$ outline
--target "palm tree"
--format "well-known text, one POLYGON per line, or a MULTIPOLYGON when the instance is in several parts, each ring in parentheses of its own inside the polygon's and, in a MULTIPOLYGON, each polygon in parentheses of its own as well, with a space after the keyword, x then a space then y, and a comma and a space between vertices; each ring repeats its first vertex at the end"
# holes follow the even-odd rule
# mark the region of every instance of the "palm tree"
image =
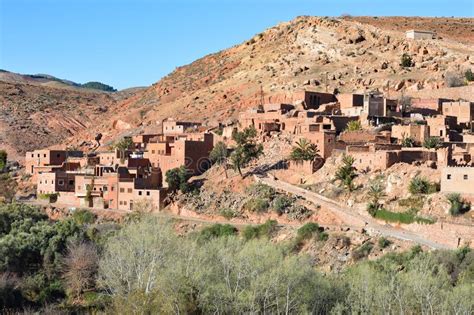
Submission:
POLYGON ((310 142, 305 138, 302 138, 297 141, 295 146, 292 149, 292 151, 290 155, 291 160, 296 161, 312 161, 317 156, 319 151, 316 145, 310 142))
POLYGON ((342 158, 343 165, 338 168, 335 175, 335 179, 340 181, 342 186, 343 186, 350 191, 352 191, 355 189, 353 181, 356 176, 354 164, 355 160, 352 156, 344 154, 343 159, 342 158))

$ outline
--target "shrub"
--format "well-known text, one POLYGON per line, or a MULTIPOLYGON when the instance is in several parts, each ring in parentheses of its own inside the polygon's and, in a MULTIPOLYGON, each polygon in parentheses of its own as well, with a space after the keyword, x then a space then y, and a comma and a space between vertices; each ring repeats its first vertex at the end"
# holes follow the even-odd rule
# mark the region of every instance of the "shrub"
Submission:
POLYGON ((246 226, 242 232, 242 235, 245 240, 250 240, 252 239, 265 237, 270 238, 276 230, 277 225, 277 221, 273 220, 267 220, 265 223, 257 226, 246 226))
POLYGON ((88 82, 84 84, 81 85, 82 88, 94 89, 99 90, 110 92, 113 92, 118 91, 111 86, 104 84, 100 82, 96 82, 92 81, 93 82, 88 82))
POLYGON ((2 171, 6 165, 7 161, 7 154, 5 150, 0 150, 0 171, 2 171))
POLYGON ((392 244, 392 242, 386 238, 384 237, 380 237, 382 238, 379 238, 378 242, 378 246, 381 248, 385 248, 392 244))
POLYGON ((402 147, 414 147, 415 145, 415 140, 413 138, 409 137, 404 137, 401 142, 402 147))
POLYGON ((441 143, 441 142, 440 138, 436 137, 430 137, 426 139, 425 139, 423 143, 423 146, 428 149, 435 149, 439 147, 441 143))
POLYGON ((72 217, 75 222, 80 225, 89 224, 91 224, 95 222, 96 216, 95 214, 88 210, 84 209, 81 209, 74 211, 72 217))
POLYGON ((299 238, 302 240, 308 239, 308 238, 312 237, 314 233, 316 233, 320 231, 320 228, 318 224, 316 223, 311 222, 305 224, 301 227, 298 229, 297 234, 298 238, 299 238))
POLYGON ((239 213, 230 208, 221 208, 219 212, 221 216, 222 216, 226 219, 229 220, 231 219, 239 216, 239 213))
POLYGON ((234 226, 227 224, 213 224, 213 225, 206 227, 203 229, 201 231, 198 238, 198 241, 203 242, 208 241, 214 238, 222 237, 226 237, 236 235, 237 231, 237 230, 234 226))
POLYGON ((404 67, 411 67, 413 66, 413 62, 411 56, 406 53, 404 53, 401 58, 401 66, 404 67))
POLYGON ((471 69, 467 69, 469 70, 466 70, 464 74, 465 74, 465 79, 470 82, 473 81, 474 81, 474 74, 471 69))
POLYGON ((471 204, 461 199, 460 194, 456 193, 452 193, 447 196, 448 201, 450 202, 450 206, 449 213, 453 216, 461 215, 462 214, 470 210, 471 204))
POLYGON ((447 87, 458 87, 466 85, 464 79, 460 74, 456 73, 449 72, 445 74, 445 83, 447 87))
POLYGON ((362 125, 360 121, 358 120, 351 120, 353 121, 349 121, 346 128, 346 131, 357 131, 362 130, 362 125))
POLYGON ((302 205, 293 205, 292 207, 288 208, 287 213, 288 218, 291 220, 301 220, 299 221, 306 219, 310 217, 312 213, 313 212, 306 207, 302 205))
POLYGON ((46 193, 44 194, 40 194, 38 197, 39 199, 46 200, 49 202, 53 203, 57 201, 58 193, 46 193))
POLYGON ((276 193, 275 189, 268 185, 258 182, 260 183, 255 183, 251 185, 246 189, 247 193, 253 195, 253 196, 257 196, 261 198, 269 200, 273 199, 276 193))
POLYGON ((292 204, 293 200, 293 199, 285 195, 278 195, 273 201, 273 207, 276 212, 280 215, 284 213, 287 208, 292 204))
POLYGON ((252 212, 262 213, 267 211, 269 207, 269 203, 267 200, 260 198, 255 198, 248 200, 243 206, 245 210, 252 212))
POLYGON ((431 183, 426 179, 422 177, 418 176, 415 176, 410 182, 409 187, 408 189, 411 194, 429 194, 434 193, 438 190, 439 186, 437 183, 431 183))
POLYGON ((424 200, 423 196, 418 195, 416 196, 412 196, 405 199, 400 199, 398 202, 399 206, 407 208, 411 208, 420 209, 422 208, 424 204, 424 200))
POLYGON ((342 186, 347 189, 347 190, 352 191, 355 189, 353 181, 356 176, 354 164, 355 160, 352 156, 346 155, 344 155, 342 159, 343 165, 340 166, 337 170, 335 175, 335 179, 340 181, 341 186, 342 186))
POLYGON ((368 256, 372 250, 374 246, 374 244, 370 242, 366 242, 360 246, 352 252, 352 258, 355 260, 359 260, 368 256))

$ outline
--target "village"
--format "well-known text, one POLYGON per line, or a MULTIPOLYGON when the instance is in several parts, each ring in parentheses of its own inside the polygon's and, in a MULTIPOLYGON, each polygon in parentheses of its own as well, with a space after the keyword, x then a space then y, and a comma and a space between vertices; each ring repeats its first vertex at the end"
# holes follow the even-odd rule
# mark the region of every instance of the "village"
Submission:
POLYGON ((304 90, 292 95, 292 103, 262 104, 240 113, 237 124, 213 126, 204 126, 199 122, 184 122, 169 118, 157 123, 155 133, 138 135, 122 139, 126 146, 107 151, 99 150, 88 153, 70 150, 38 150, 27 152, 25 160, 26 170, 36 184, 37 196, 54 196, 58 203, 74 207, 90 207, 106 209, 133 210, 133 205, 147 199, 158 211, 163 207, 167 192, 166 174, 170 170, 184 166, 190 175, 200 175, 212 165, 208 156, 217 142, 224 142, 231 148, 233 144, 232 133, 249 128, 255 128, 260 142, 264 142, 273 134, 292 134, 295 143, 302 138, 317 146, 317 156, 312 160, 291 161, 288 157, 281 156, 289 170, 310 174, 316 172, 330 156, 345 154, 353 157, 356 170, 385 170, 398 163, 417 165, 427 165, 439 171, 440 190, 444 193, 458 193, 469 200, 474 192, 474 103, 460 100, 440 99, 411 99, 408 104, 384 97, 383 93, 349 94, 336 94, 304 90))

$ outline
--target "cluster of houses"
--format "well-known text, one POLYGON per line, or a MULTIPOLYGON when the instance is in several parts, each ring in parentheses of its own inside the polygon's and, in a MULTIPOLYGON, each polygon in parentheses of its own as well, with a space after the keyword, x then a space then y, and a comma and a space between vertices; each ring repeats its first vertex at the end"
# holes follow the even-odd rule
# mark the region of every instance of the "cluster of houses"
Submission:
POLYGON ((36 182, 38 195, 56 195, 59 203, 80 207, 84 206, 109 209, 132 210, 134 205, 142 201, 149 201, 159 210, 167 193, 165 175, 168 170, 183 166, 194 176, 201 173, 210 167, 209 154, 217 141, 228 140, 236 129, 255 127, 263 142, 274 133, 291 134, 295 140, 304 138, 318 146, 319 156, 315 161, 289 162, 289 168, 301 172, 315 172, 331 155, 345 153, 352 156, 359 171, 384 170, 397 163, 424 164, 441 169, 441 189, 445 192, 455 192, 463 194, 474 194, 474 103, 444 99, 412 99, 409 107, 378 93, 356 94, 337 94, 306 91, 300 91, 292 96, 292 104, 263 104, 241 113, 237 124, 211 129, 194 122, 184 122, 168 119, 161 122, 161 132, 131 136, 132 143, 127 150, 102 151, 86 154, 80 151, 54 150, 37 150, 26 154, 26 170, 36 182), (437 148, 427 148, 422 145, 430 138, 437 138, 437 148), (364 128, 350 131, 347 127, 354 120, 364 128))

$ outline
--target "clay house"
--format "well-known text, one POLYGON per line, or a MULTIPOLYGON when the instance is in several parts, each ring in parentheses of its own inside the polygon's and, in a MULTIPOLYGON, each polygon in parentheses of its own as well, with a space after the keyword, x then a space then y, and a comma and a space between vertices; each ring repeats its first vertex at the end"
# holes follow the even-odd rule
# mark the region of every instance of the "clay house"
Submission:
POLYGON ((318 150, 318 154, 325 159, 331 156, 332 153, 336 146, 336 135, 334 130, 322 130, 320 131, 310 132, 305 132, 297 134, 296 141, 302 138, 306 139, 317 146, 318 150))
POLYGON ((442 139, 447 142, 452 141, 456 141, 460 140, 461 136, 457 133, 457 118, 453 116, 435 115, 437 116, 427 117, 425 118, 429 131, 429 137, 438 137, 442 139))
POLYGON ((375 116, 376 117, 401 117, 402 115, 399 109, 398 102, 395 100, 391 100, 386 98, 381 94, 373 93, 369 93, 364 95, 363 111, 367 116, 371 117, 375 116))
POLYGON ((429 138, 430 134, 430 130, 429 126, 421 124, 410 124, 408 125, 393 125, 391 132, 391 137, 395 139, 400 143, 406 138, 410 138, 413 139, 416 145, 422 145, 425 139, 429 138))
POLYGON ((84 156, 83 152, 79 151, 53 150, 44 149, 42 150, 37 150, 30 152, 26 152, 25 159, 25 163, 26 173, 34 176, 38 173, 38 169, 42 167, 45 171, 49 167, 57 166, 61 166, 69 157, 82 157, 84 156))
POLYGON ((338 102, 334 94, 330 93, 326 93, 310 91, 304 91, 304 103, 305 109, 312 109, 317 110, 322 105, 334 102, 338 102))
POLYGON ((457 122, 461 129, 465 129, 472 130, 473 126, 474 116, 474 102, 460 101, 454 102, 442 102, 442 114, 445 116, 452 116, 457 118, 457 122))
POLYGON ((437 34, 431 31, 417 30, 411 29, 413 30, 407 30, 405 33, 407 39, 419 40, 424 39, 428 39, 430 40, 435 38, 436 35, 437 34))
POLYGON ((338 94, 337 97, 338 102, 340 106, 340 109, 343 115, 348 116, 360 116, 364 109, 364 95, 360 94, 355 94, 347 93, 345 94, 338 94))
POLYGON ((438 115, 442 113, 442 102, 449 102, 453 100, 441 98, 411 98, 410 112, 420 114, 426 116, 438 115))
POLYGON ((164 175, 168 170, 182 166, 184 166, 194 175, 200 174, 209 168, 210 165, 208 160, 209 154, 213 147, 213 133, 202 133, 200 134, 187 134, 180 137, 176 137, 173 141, 150 143, 144 153, 144 157, 150 160, 151 164, 155 167, 159 167, 164 175))
POLYGON ((363 145, 371 143, 378 144, 391 144, 391 131, 385 131, 377 132, 369 130, 359 130, 357 131, 345 131, 341 133, 338 137, 338 143, 342 143, 345 145, 363 145))
POLYGON ((442 169, 441 182, 441 192, 446 193, 458 193, 468 195, 474 195, 474 167, 470 166, 459 166, 455 167, 449 166, 442 169))
POLYGON ((183 134, 186 132, 196 132, 202 124, 197 122, 193 122, 177 121, 171 118, 169 118, 162 121, 162 134, 166 135, 169 134, 183 134))

